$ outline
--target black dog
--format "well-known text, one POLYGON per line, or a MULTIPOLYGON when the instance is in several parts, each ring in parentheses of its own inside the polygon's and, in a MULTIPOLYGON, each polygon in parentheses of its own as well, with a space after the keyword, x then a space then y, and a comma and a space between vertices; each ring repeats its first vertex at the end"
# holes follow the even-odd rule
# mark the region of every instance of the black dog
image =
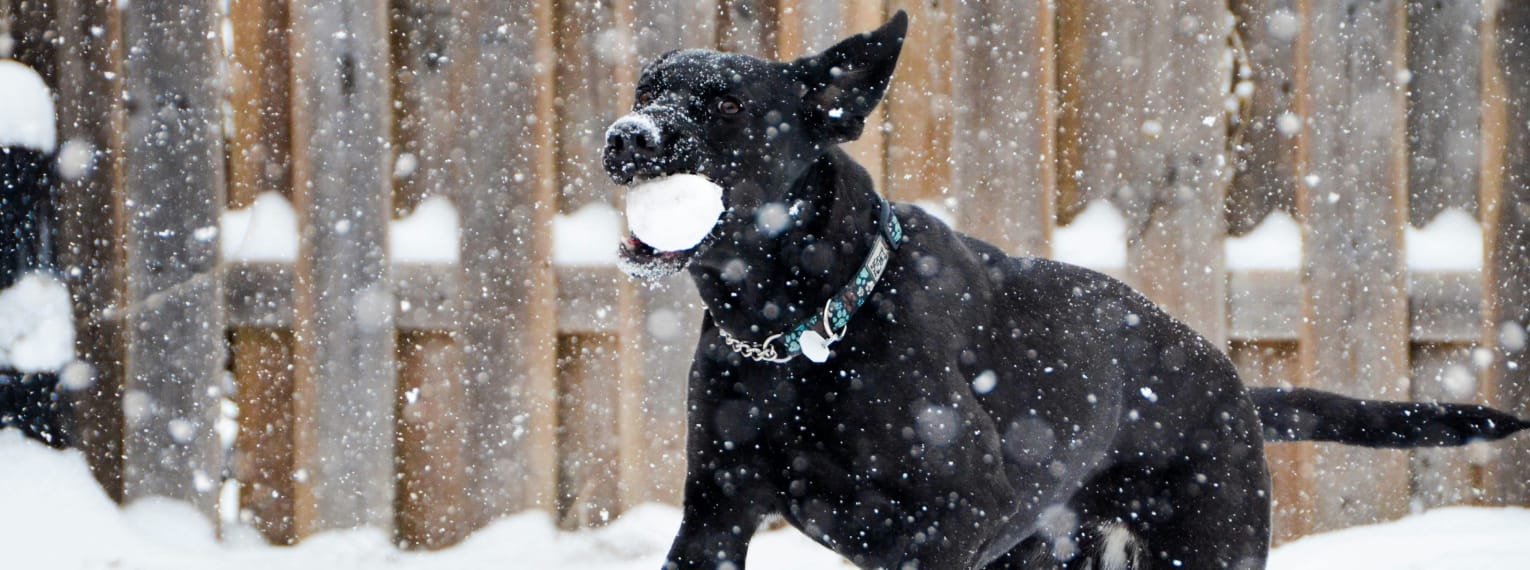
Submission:
POLYGON ((1313 391, 1245 390, 1224 353, 1128 287, 1099 273, 1043 259, 1013 258, 985 243, 960 234, 915 208, 883 202, 866 172, 836 145, 855 139, 888 87, 908 24, 902 11, 879 30, 847 39, 824 53, 784 64, 711 51, 672 51, 645 67, 633 113, 610 128, 604 166, 620 185, 676 173, 700 173, 724 187, 727 212, 708 239, 688 251, 660 253, 634 237, 623 245, 627 271, 651 278, 688 268, 708 309, 689 381, 688 464, 683 523, 667 560, 671 568, 743 568, 750 537, 765 516, 778 514, 817 541, 866 568, 1263 568, 1269 541, 1269 481, 1262 449, 1266 440, 1324 439, 1379 446, 1449 445, 1503 436, 1528 426, 1514 417, 1480 407, 1368 402, 1313 391))

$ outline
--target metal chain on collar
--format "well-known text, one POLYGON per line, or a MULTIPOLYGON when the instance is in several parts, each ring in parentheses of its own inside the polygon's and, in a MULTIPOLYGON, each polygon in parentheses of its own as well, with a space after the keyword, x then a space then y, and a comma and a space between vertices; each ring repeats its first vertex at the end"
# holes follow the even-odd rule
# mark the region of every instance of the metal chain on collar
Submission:
POLYGON ((782 336, 778 333, 766 338, 763 342, 755 343, 735 338, 724 329, 718 327, 719 332, 725 343, 737 353, 753 360, 780 363, 789 361, 791 357, 780 357, 772 343, 776 341, 782 336))

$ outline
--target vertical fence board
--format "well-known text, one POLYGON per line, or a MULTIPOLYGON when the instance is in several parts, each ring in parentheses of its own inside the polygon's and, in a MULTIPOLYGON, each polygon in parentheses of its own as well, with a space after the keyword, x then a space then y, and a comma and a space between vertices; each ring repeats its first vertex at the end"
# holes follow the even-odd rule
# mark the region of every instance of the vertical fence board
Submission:
POLYGON ((1297 162, 1295 138, 1300 128, 1295 97, 1298 44, 1301 23, 1298 13, 1298 0, 1235 0, 1231 4, 1238 20, 1237 31, 1242 37, 1247 51, 1250 76, 1242 79, 1250 82, 1253 91, 1249 95, 1250 119, 1243 131, 1242 151, 1235 156, 1236 174, 1228 191, 1228 232, 1233 235, 1241 235, 1250 231, 1273 210, 1296 211, 1297 162))
POLYGON ((404 544, 427 549, 438 549, 454 545, 467 535, 468 528, 460 519, 466 509, 464 487, 466 462, 462 410, 465 406, 461 370, 461 350, 449 332, 415 331, 399 334, 399 391, 396 401, 399 476, 396 491, 397 535, 404 544))
MULTIPOLYGON (((1303 184, 1297 202, 1308 225, 1303 254, 1304 320, 1300 328, 1302 371, 1313 383, 1350 396, 1407 399, 1408 349, 1407 315, 1401 233, 1405 222, 1405 112, 1402 86, 1396 84, 1404 65, 1404 4, 1394 0, 1361 4, 1313 0, 1303 18, 1305 48, 1310 55, 1301 97, 1306 97, 1303 138, 1303 184)), ((1408 456, 1405 452, 1347 448, 1319 444, 1314 471, 1314 530, 1327 530, 1394 518, 1408 512, 1408 456)))
POLYGON ((555 71, 553 3, 478 0, 458 5, 462 27, 460 57, 473 64, 458 66, 462 114, 459 118, 459 144, 467 164, 456 186, 462 219, 461 307, 467 410, 467 519, 475 529, 499 517, 527 509, 554 510, 556 493, 556 287, 551 266, 551 219, 556 212, 555 133, 552 84, 555 71))
MULTIPOLYGON (((1499 2, 1490 45, 1494 66, 1490 94, 1500 99, 1493 102, 1496 134, 1483 138, 1501 143, 1501 170, 1484 189, 1484 207, 1488 240, 1486 333, 1484 343, 1495 352, 1490 373, 1495 405, 1523 417, 1530 417, 1530 343, 1526 339, 1526 326, 1530 324, 1530 256, 1530 129, 1524 126, 1530 123, 1530 2, 1499 2)), ((1490 483, 1492 500, 1507 504, 1530 505, 1530 442, 1524 436, 1500 443, 1501 454, 1490 483)))
MULTIPOLYGON (((952 115, 957 105, 983 106, 1012 93, 1022 93, 1025 85, 1004 85, 1005 93, 988 95, 979 90, 987 80, 1001 84, 1012 77, 994 77, 1034 71, 1031 58, 1037 55, 1028 35, 1035 24, 1005 21, 1003 13, 995 15, 993 24, 1024 26, 1022 30, 982 33, 999 36, 1002 42, 992 45, 984 44, 983 53, 969 57, 970 67, 954 74, 952 70, 955 36, 980 31, 981 23, 952 29, 964 19, 953 20, 951 10, 964 10, 966 15, 988 15, 998 11, 990 5, 962 7, 926 0, 894 0, 888 10, 906 9, 911 21, 898 66, 884 105, 889 120, 887 124, 885 196, 900 201, 925 201, 941 203, 951 185, 952 161, 968 158, 951 150, 952 115), (968 100, 952 101, 953 79, 977 82, 968 89, 968 100), (989 69, 994 60, 1020 59, 1021 70, 989 69), (988 47, 1001 52, 990 57, 988 47)), ((998 205, 982 197, 972 200, 971 189, 956 187, 954 199, 976 210, 998 205)), ((1027 112, 1035 102, 1024 96, 1012 103, 1027 112)), ((972 116, 956 115, 957 122, 965 120, 970 128, 972 116)), ((972 159, 962 165, 979 168, 972 159)), ((1021 162, 1040 158, 1027 156, 1021 162)), ((995 117, 983 116, 983 123, 995 117)))
POLYGON ((444 1, 417 2, 410 0, 394 0, 391 5, 393 85, 396 104, 394 116, 396 155, 393 159, 394 214, 402 215, 412 210, 426 197, 445 193, 449 189, 456 131, 454 124, 456 105, 453 67, 460 63, 453 51, 459 29, 450 4, 444 1))
POLYGON ((618 479, 620 465, 619 394, 608 387, 616 384, 622 373, 618 364, 622 349, 620 340, 616 335, 583 334, 561 336, 558 349, 560 381, 558 442, 561 468, 559 479, 559 521, 562 528, 569 529, 602 525, 619 514, 620 494, 618 479))
POLYGON ((261 192, 274 191, 290 197, 291 192, 290 137, 290 55, 288 41, 288 0, 232 0, 230 7, 234 47, 229 77, 231 94, 234 131, 229 138, 230 208, 248 207, 261 192))
POLYGON ((123 407, 126 419, 124 447, 124 498, 129 501, 155 495, 185 500, 216 521, 216 492, 221 463, 213 422, 216 415, 216 393, 225 362, 223 305, 216 239, 209 238, 204 228, 215 227, 226 193, 219 114, 218 53, 216 47, 216 18, 209 3, 166 2, 133 5, 120 13, 125 54, 122 69, 126 118, 121 164, 127 308, 123 317, 126 340, 123 407))
MULTIPOLYGON (((1412 350, 1412 400, 1424 402, 1448 402, 1479 403, 1476 374, 1471 367, 1471 345, 1437 343, 1415 345, 1412 350)), ((1472 451, 1465 448, 1426 448, 1413 451, 1412 505, 1429 508, 1474 502, 1480 495, 1475 468, 1470 460, 1472 451)))
POLYGON ((1012 255, 1046 255, 1052 226, 1055 172, 1053 166, 1054 109, 1052 76, 1054 8, 1049 0, 1029 2, 967 2, 955 9, 952 87, 955 132, 964 133, 952 139, 952 190, 966 199, 956 207, 962 231, 993 243, 1012 255))
POLYGON ((1229 28, 1225 3, 1209 1, 1185 2, 1162 1, 1146 3, 1085 2, 1065 13, 1065 20, 1083 19, 1082 30, 1060 48, 1082 52, 1061 56, 1065 64, 1070 136, 1063 165, 1079 198, 1107 198, 1116 204, 1128 218, 1128 264, 1133 281, 1146 295, 1219 345, 1226 337, 1225 279, 1220 241, 1225 233, 1223 202, 1229 174, 1225 102, 1232 70, 1225 65, 1229 28))
POLYGON ((591 203, 614 201, 614 188, 603 168, 601 155, 604 145, 607 126, 630 107, 633 85, 629 53, 631 36, 626 28, 618 23, 618 7, 613 2, 558 2, 557 88, 558 172, 561 209, 571 212, 591 203))
POLYGON ((274 544, 292 544, 297 538, 293 514, 294 499, 293 398, 294 375, 292 366, 293 336, 287 329, 235 329, 232 334, 233 372, 236 378, 237 393, 234 399, 240 411, 233 460, 233 474, 240 482, 240 508, 250 514, 247 523, 274 544))
POLYGON ((776 2, 772 0, 718 0, 719 13, 717 44, 722 51, 747 54, 766 59, 774 59, 776 52, 776 2))
POLYGON ((77 325, 77 358, 90 365, 93 380, 86 389, 73 393, 76 443, 84 449, 92 471, 109 496, 121 500, 122 439, 123 435, 121 397, 124 346, 120 323, 107 317, 108 308, 120 305, 122 272, 117 247, 120 243, 116 221, 121 218, 115 192, 121 115, 115 98, 108 95, 118 91, 112 78, 117 70, 117 10, 109 0, 59 0, 60 39, 58 89, 58 137, 64 149, 79 153, 79 169, 61 169, 58 208, 62 245, 59 257, 75 301, 75 321, 77 325))
POLYGON ((1480 49, 1478 29, 1482 16, 1479 0, 1440 2, 1432 0, 1411 0, 1407 3, 1408 63, 1407 99, 1409 220, 1414 226, 1422 226, 1447 207, 1457 207, 1476 215, 1480 156, 1479 126, 1481 82, 1473 79, 1480 77, 1480 49))
MULTIPOLYGON (((1265 450, 1273 486, 1273 524, 1272 539, 1277 545, 1310 533, 1313 495, 1310 474, 1314 445, 1310 443, 1285 443, 1266 446, 1265 450)), ((1296 343, 1287 342, 1233 342, 1229 354, 1247 386, 1295 387, 1304 385, 1304 379, 1299 373, 1296 343)))
POLYGON ((293 173, 301 252, 296 270, 295 321, 297 374, 295 388, 297 493, 296 516, 299 535, 360 525, 392 530, 395 372, 394 304, 384 243, 392 202, 388 173, 391 106, 386 32, 388 15, 381 6, 348 0, 296 0, 291 9, 293 60, 293 173))

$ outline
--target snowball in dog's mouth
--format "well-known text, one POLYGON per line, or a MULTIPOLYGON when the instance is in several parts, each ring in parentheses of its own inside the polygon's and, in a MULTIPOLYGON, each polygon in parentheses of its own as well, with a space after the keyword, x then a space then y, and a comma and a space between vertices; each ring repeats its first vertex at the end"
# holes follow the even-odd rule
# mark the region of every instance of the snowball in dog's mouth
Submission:
POLYGON ((626 198, 627 223, 632 235, 621 245, 621 268, 634 277, 653 279, 665 276, 680 270, 707 239, 723 215, 722 188, 705 177, 694 174, 676 174, 641 182, 632 187, 626 198))

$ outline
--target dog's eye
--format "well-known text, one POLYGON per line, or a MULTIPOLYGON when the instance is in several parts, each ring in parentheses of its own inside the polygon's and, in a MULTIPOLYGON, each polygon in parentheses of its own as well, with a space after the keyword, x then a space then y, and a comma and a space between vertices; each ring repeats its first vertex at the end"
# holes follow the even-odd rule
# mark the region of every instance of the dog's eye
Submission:
POLYGON ((637 107, 645 107, 649 105, 654 101, 655 97, 652 91, 647 91, 637 94, 637 107))
POLYGON ((735 115, 742 111, 743 106, 740 100, 731 96, 726 96, 719 99, 717 103, 717 111, 724 115, 735 115))

